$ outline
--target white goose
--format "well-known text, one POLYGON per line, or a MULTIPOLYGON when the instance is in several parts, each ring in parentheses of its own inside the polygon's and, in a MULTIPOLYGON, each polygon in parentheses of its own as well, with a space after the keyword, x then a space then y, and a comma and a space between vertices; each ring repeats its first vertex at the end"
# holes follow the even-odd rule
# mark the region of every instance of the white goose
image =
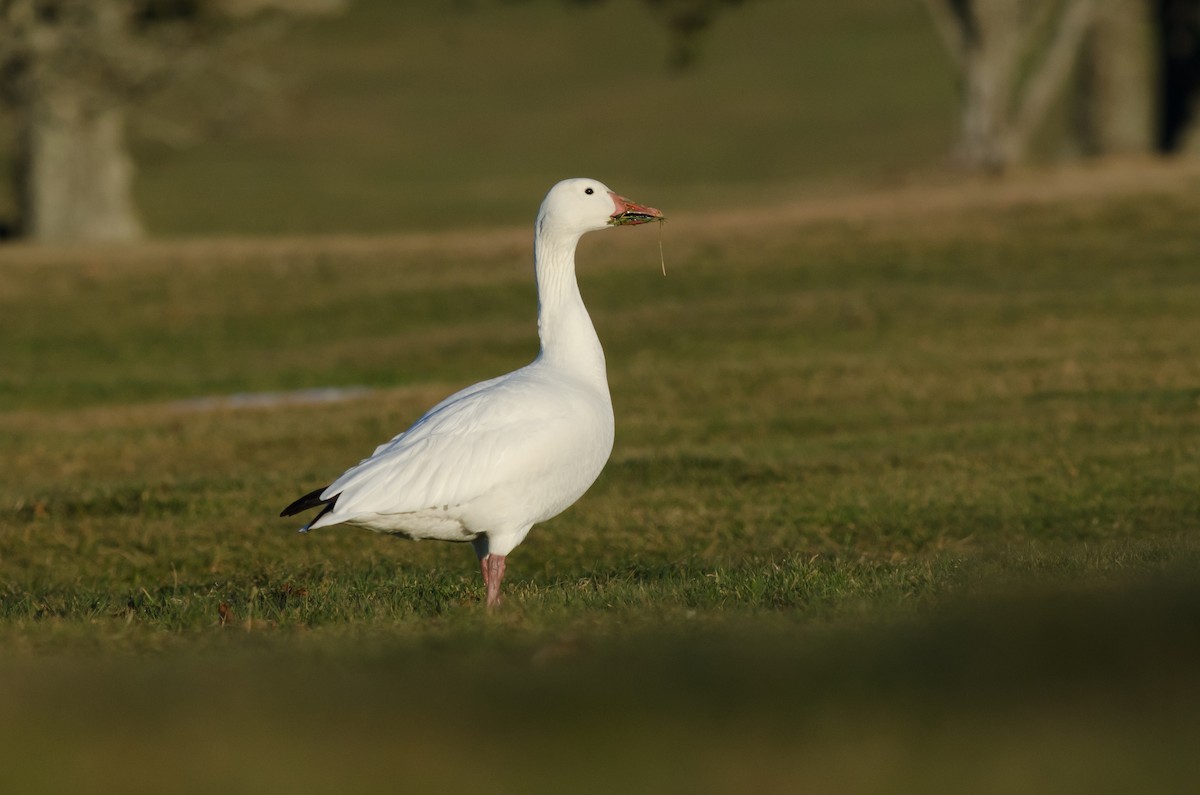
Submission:
POLYGON ((536 219, 534 249, 541 351, 532 363, 508 374, 467 387, 437 404, 416 422, 330 484, 299 498, 280 513, 285 517, 320 505, 323 509, 301 532, 342 523, 409 538, 471 542, 480 561, 489 609, 499 604, 506 556, 523 541, 533 524, 552 518, 574 503, 594 483, 612 451, 614 422, 602 348, 579 292, 573 257, 582 234, 611 226, 640 224, 664 218, 659 210, 632 203, 593 179, 567 179, 555 185, 544 199, 536 219))

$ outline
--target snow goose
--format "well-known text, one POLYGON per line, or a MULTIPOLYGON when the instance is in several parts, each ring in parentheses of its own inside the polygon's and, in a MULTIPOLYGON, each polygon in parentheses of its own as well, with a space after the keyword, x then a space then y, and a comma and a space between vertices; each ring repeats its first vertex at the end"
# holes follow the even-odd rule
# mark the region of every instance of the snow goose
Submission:
POLYGON ((664 218, 660 210, 636 204, 592 179, 567 179, 555 185, 546 196, 536 217, 534 247, 540 352, 532 363, 505 375, 467 387, 434 406, 416 422, 331 483, 298 499, 280 513, 287 517, 312 508, 322 508, 301 532, 342 523, 408 538, 471 542, 479 559, 489 609, 500 604, 506 556, 522 542, 533 525, 555 516, 575 502, 594 483, 612 451, 614 422, 603 351, 577 286, 574 257, 578 242, 584 233, 612 226, 641 224, 664 218))

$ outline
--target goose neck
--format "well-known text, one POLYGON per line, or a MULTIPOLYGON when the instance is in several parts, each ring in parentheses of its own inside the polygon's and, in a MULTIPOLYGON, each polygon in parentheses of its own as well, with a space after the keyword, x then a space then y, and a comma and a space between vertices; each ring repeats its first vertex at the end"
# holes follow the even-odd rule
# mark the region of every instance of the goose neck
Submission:
POLYGON ((535 241, 535 273, 538 291, 538 327, 541 344, 541 358, 550 362, 588 371, 598 370, 603 379, 604 357, 598 338, 579 291, 575 268, 575 251, 580 235, 556 236, 540 230, 535 241))

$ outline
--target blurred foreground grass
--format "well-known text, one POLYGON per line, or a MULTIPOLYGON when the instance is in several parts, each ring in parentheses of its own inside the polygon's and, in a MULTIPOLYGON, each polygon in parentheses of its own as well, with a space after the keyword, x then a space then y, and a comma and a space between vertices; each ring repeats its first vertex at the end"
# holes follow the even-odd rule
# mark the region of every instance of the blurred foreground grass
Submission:
POLYGON ((724 628, 671 622, 661 630, 621 630, 601 640, 584 629, 540 641, 479 621, 467 632, 414 644, 389 635, 340 632, 287 639, 240 633, 206 652, 151 658, 21 660, 0 665, 5 789, 24 792, 253 791, 447 792, 486 788, 507 792, 654 792, 687 788, 695 792, 1066 793, 1188 791, 1196 780, 1193 751, 1200 732, 1195 664, 1200 653, 1197 581, 1169 580, 1076 592, 1049 591, 943 607, 924 617, 817 628, 789 619, 724 628))
POLYGON ((485 617, 468 547, 402 543, 345 528, 300 536, 274 513, 299 492, 328 480, 455 387, 524 363, 536 350, 527 229, 413 238, 154 245, 135 249, 11 251, 0 288, 0 455, 0 692, 4 791, 321 790, 459 790, 491 781, 501 791, 694 789, 700 791, 1030 792, 1181 791, 1195 784, 1200 647, 1200 453, 1200 281, 1194 225, 1200 193, 1184 191, 801 224, 775 222, 768 210, 737 227, 680 216, 666 227, 667 279, 659 275, 654 232, 623 230, 589 238, 581 255, 581 286, 606 347, 618 421, 617 450, 603 478, 576 508, 533 532, 510 560, 508 605, 498 617, 485 617), (240 408, 196 397, 323 386, 370 386, 374 391, 339 403, 240 408))

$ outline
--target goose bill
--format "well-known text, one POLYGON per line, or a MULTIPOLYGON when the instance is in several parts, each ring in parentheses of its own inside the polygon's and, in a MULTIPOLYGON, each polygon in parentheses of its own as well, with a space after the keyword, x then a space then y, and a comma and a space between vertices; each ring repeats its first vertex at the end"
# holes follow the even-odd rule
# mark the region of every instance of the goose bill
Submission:
POLYGON ((609 221, 609 225, 617 226, 622 225, 636 225, 658 220, 663 220, 663 213, 658 209, 638 204, 612 192, 611 196, 615 205, 615 210, 609 221))

